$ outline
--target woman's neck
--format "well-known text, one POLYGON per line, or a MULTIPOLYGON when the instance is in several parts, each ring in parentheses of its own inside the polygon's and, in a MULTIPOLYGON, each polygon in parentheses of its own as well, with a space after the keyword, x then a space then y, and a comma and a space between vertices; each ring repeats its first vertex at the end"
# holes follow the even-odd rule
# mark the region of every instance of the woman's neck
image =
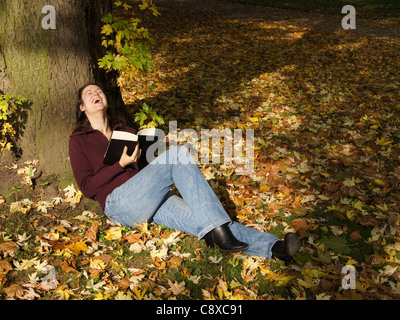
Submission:
POLYGON ((92 128, 101 132, 106 135, 111 130, 110 127, 107 117, 101 116, 98 117, 92 116, 89 120, 90 123, 92 128))

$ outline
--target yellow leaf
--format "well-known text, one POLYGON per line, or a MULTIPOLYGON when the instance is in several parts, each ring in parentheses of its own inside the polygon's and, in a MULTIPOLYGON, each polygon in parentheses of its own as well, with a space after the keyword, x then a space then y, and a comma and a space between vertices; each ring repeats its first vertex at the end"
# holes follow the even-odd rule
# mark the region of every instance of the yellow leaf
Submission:
POLYGON ((125 3, 124 2, 123 7, 125 10, 128 10, 132 8, 132 6, 125 3))
POLYGON ((347 178, 343 181, 343 185, 345 185, 347 187, 351 187, 356 185, 356 181, 354 176, 350 179, 351 178, 347 178))
POLYGON ((385 202, 384 205, 376 205, 377 208, 385 212, 389 211, 388 210, 388 208, 385 202))
POLYGON ((354 210, 347 210, 346 215, 349 220, 353 220, 355 216, 354 210))
POLYGON ((90 262, 90 267, 94 269, 104 269, 106 268, 106 264, 103 260, 99 259, 94 258, 96 259, 91 259, 90 262))
POLYGON ((330 198, 324 195, 316 195, 322 200, 330 200, 330 198))
POLYGON ((115 296, 115 300, 133 300, 131 294, 127 293, 126 294, 120 291, 119 291, 117 295, 115 296))
POLYGON ((364 211, 363 204, 360 200, 356 201, 351 205, 356 209, 357 209, 361 211, 364 211))
POLYGON ((377 144, 384 146, 388 145, 394 142, 390 140, 387 140, 386 136, 382 136, 381 138, 377 138, 376 143, 377 141, 377 144))
POLYGON ((246 124, 238 123, 237 122, 237 127, 240 129, 249 129, 249 128, 246 124))
POLYGON ((122 233, 123 227, 112 227, 106 231, 106 234, 105 238, 109 240, 118 240, 122 237, 122 233))
POLYGON ((62 233, 66 233, 67 231, 64 227, 60 226, 57 226, 53 228, 56 229, 54 230, 61 232, 62 233))
POLYGON ((70 297, 75 295, 72 291, 67 288, 69 287, 65 285, 61 285, 56 289, 56 293, 58 293, 64 300, 68 300, 70 297))
POLYGON ((385 184, 385 182, 380 179, 374 179, 374 182, 379 185, 384 186, 385 184))
POLYGON ((103 26, 102 29, 101 33, 107 35, 109 35, 113 33, 113 30, 111 25, 109 24, 107 24, 103 26))
POLYGON ((79 255, 81 251, 87 251, 88 249, 87 245, 83 241, 79 241, 79 242, 65 246, 66 248, 70 249, 75 256, 79 255))
POLYGON ((266 184, 262 184, 260 187, 260 190, 261 192, 268 191, 272 188, 266 184))
MULTIPOLYGON (((96 294, 94 300, 106 300, 110 298, 111 294, 111 292, 105 292, 104 294, 100 292, 96 294)), ((119 300, 121 299, 117 299, 117 298, 116 296, 116 300, 119 300)))

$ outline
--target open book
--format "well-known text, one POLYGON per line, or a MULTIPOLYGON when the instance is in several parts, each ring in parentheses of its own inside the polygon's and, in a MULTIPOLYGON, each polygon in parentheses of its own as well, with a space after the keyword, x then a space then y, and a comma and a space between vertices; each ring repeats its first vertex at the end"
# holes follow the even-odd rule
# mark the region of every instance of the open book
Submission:
POLYGON ((141 155, 138 161, 141 164, 145 166, 149 163, 146 158, 147 149, 154 143, 157 141, 156 128, 150 128, 141 130, 136 134, 124 131, 113 131, 107 150, 104 157, 103 163, 107 165, 112 165, 119 161, 123 152, 124 147, 127 146, 128 148, 127 154, 130 155, 133 153, 137 143, 139 143, 139 147, 142 151, 141 150, 141 155))

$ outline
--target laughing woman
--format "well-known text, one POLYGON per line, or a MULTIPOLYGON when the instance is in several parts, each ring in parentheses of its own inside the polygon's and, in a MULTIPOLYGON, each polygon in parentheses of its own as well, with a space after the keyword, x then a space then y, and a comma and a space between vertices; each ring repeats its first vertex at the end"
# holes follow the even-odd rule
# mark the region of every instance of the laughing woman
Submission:
POLYGON ((76 107, 77 121, 76 129, 70 137, 69 148, 71 165, 77 183, 84 196, 98 201, 107 217, 112 221, 129 227, 144 222, 153 222, 177 229, 205 240, 208 246, 216 245, 222 252, 236 252, 243 251, 248 254, 290 261, 292 256, 300 249, 300 239, 293 233, 288 233, 282 241, 276 235, 259 231, 232 221, 185 147, 172 147, 142 169, 138 162, 141 151, 137 146, 132 155, 127 154, 126 147, 119 161, 112 165, 103 165, 103 158, 113 131, 118 130, 136 133, 134 129, 114 122, 109 115, 109 108, 106 97, 101 87, 95 84, 87 84, 78 91, 78 102, 76 107), (174 184, 182 196, 172 195, 169 191, 174 184))

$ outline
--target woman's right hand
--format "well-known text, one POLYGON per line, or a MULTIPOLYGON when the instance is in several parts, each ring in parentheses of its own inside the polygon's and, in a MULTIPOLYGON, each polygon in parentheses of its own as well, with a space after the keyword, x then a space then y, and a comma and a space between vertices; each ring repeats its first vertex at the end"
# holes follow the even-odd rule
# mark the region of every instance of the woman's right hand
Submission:
POLYGON ((139 144, 137 144, 134 151, 130 157, 127 153, 129 147, 125 146, 123 152, 119 161, 120 166, 123 168, 124 168, 129 165, 133 164, 136 169, 138 169, 138 165, 137 162, 141 154, 141 149, 139 149, 139 144))

